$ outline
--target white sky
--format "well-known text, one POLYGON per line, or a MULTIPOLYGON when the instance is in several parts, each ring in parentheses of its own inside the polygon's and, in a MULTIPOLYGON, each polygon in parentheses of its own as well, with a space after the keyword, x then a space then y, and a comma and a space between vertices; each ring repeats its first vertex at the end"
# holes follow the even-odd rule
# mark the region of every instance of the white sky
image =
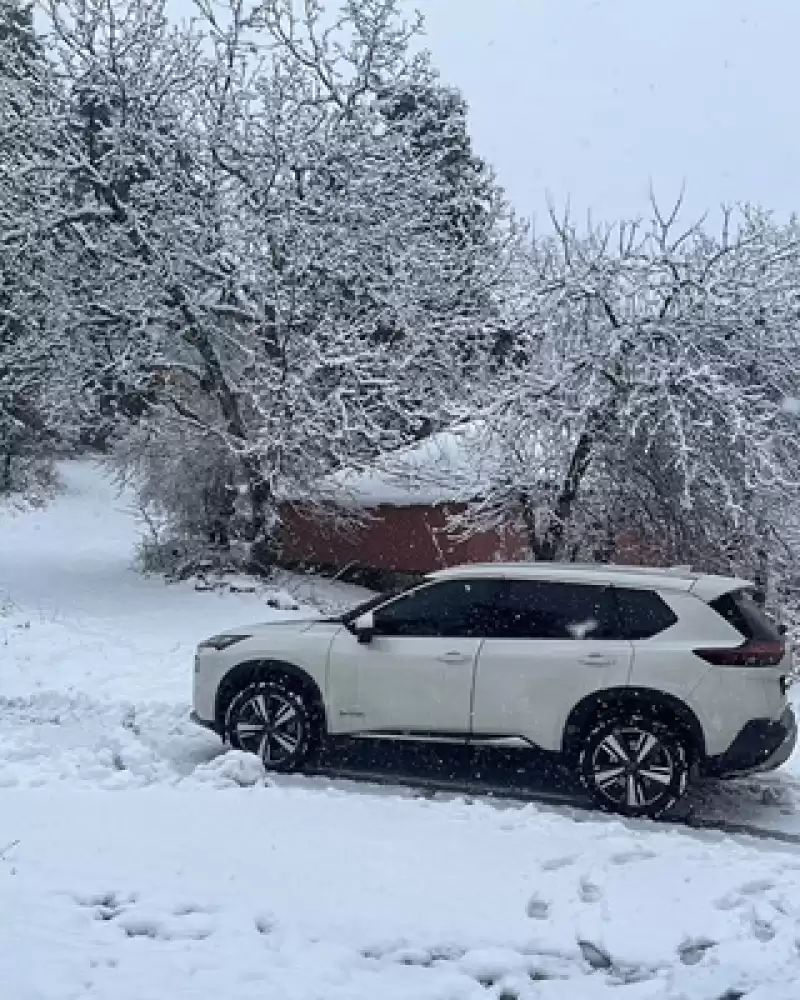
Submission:
POLYGON ((800 207, 800 120, 800 0, 408 0, 422 10, 428 20, 428 44, 445 79, 463 89, 471 108, 471 126, 477 151, 493 163, 517 211, 543 221, 548 191, 562 207, 568 197, 581 216, 590 207, 596 217, 610 219, 645 211, 651 179, 660 201, 672 201, 686 181, 688 212, 697 214, 722 202, 752 201, 786 214, 800 207))

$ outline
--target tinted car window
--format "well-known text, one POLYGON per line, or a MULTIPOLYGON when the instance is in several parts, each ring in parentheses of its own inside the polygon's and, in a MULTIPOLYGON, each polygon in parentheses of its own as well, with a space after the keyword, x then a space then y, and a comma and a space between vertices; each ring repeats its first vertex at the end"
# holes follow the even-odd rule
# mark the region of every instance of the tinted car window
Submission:
POLYGON ((419 587, 423 581, 418 580, 401 588, 387 591, 377 594, 365 601, 353 607, 342 616, 341 620, 347 622, 351 621, 408 591, 419 587))
POLYGON ((747 591, 741 590, 727 593, 710 602, 710 606, 736 629, 746 639, 775 642, 783 640, 778 628, 754 601, 747 591))
POLYGON ((399 599, 375 612, 375 630, 379 635, 443 637, 480 637, 485 635, 493 614, 494 599, 499 586, 496 580, 453 580, 433 584, 399 599))
POLYGON ((676 623, 678 618, 658 594, 651 591, 614 588, 614 594, 617 604, 620 626, 620 637, 631 640, 641 640, 653 637, 676 623))
POLYGON ((520 580, 508 581, 498 598, 491 634, 493 638, 539 639, 609 639, 615 637, 616 627, 614 606, 608 587, 520 580))

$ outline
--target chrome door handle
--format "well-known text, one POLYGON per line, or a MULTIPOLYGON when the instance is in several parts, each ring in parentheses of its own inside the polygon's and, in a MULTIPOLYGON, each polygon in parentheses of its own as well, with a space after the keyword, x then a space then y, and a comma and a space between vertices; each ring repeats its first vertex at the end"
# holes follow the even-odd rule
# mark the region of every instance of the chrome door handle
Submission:
POLYGON ((439 662, 451 664, 466 662, 472 659, 471 657, 457 651, 450 651, 436 658, 439 662))

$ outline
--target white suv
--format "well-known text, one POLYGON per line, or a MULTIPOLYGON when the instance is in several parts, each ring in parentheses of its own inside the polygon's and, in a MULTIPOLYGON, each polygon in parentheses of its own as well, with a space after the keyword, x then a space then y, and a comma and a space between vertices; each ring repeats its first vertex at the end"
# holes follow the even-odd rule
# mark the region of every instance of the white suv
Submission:
POLYGON ((632 815, 658 816, 682 796, 690 774, 729 776, 773 769, 789 758, 796 740, 795 720, 786 698, 793 660, 780 631, 751 598, 747 581, 684 571, 595 565, 496 563, 441 570, 400 594, 379 596, 339 618, 254 625, 216 636, 199 645, 195 662, 193 718, 239 748, 259 754, 269 769, 298 770, 327 734, 465 743, 531 746, 561 753, 600 807, 632 815))

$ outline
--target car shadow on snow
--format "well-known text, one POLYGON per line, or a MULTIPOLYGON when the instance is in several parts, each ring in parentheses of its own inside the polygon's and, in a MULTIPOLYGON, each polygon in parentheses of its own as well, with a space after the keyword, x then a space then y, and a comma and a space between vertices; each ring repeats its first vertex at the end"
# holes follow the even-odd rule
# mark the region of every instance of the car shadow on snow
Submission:
MULTIPOLYGON (((336 738, 330 741, 325 748, 309 765, 309 772, 390 784, 394 783, 462 795, 528 799, 547 804, 594 810, 594 805, 558 756, 533 749, 513 750, 461 745, 420 744, 378 740, 336 738)), ((740 824, 775 830, 787 830, 800 836, 800 783, 783 770, 772 774, 735 780, 702 780, 694 783, 685 799, 666 817, 679 822, 698 822, 702 825, 740 824)))
POLYGON ((588 800, 574 777, 564 766, 556 755, 534 750, 513 750, 457 745, 429 744, 383 740, 338 738, 329 741, 318 757, 309 762, 310 770, 340 771, 352 777, 361 772, 366 776, 401 782, 447 786, 453 793, 472 794, 489 794, 494 791, 510 795, 549 798, 572 802, 576 805, 588 805, 588 800))

